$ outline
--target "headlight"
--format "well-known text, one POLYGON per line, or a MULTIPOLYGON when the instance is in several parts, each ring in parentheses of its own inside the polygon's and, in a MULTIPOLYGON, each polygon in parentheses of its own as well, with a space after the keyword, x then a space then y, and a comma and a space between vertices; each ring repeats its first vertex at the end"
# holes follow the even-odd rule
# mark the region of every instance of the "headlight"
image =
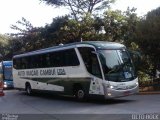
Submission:
POLYGON ((107 94, 108 96, 112 96, 112 94, 110 93, 107 94))
POLYGON ((113 89, 117 89, 119 87, 115 86, 112 86, 111 84, 110 88, 113 89))
POLYGON ((111 86, 109 87, 112 89, 115 87, 111 86))
POLYGON ((7 82, 4 82, 4 85, 7 85, 7 82))
POLYGON ((7 88, 7 86, 8 85, 4 84, 4 88, 7 88))

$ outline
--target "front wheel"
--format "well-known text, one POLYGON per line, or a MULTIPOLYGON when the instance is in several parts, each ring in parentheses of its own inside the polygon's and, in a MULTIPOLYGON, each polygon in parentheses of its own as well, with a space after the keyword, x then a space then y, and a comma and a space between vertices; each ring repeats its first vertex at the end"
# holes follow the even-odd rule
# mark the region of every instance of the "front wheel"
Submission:
POLYGON ((83 89, 78 89, 76 92, 76 98, 79 100, 83 100, 85 97, 85 93, 83 89))

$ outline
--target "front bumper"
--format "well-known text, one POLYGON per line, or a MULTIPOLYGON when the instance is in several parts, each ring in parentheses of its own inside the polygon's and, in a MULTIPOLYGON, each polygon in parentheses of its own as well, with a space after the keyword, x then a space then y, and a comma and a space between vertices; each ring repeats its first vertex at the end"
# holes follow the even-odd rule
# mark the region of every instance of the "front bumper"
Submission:
POLYGON ((4 83, 3 87, 6 88, 14 88, 13 83, 6 83, 8 82, 4 83))
POLYGON ((106 90, 105 95, 105 99, 108 99, 122 97, 132 95, 133 95, 139 92, 139 86, 138 85, 132 89, 122 90, 117 90, 109 88, 106 88, 105 92, 106 90))

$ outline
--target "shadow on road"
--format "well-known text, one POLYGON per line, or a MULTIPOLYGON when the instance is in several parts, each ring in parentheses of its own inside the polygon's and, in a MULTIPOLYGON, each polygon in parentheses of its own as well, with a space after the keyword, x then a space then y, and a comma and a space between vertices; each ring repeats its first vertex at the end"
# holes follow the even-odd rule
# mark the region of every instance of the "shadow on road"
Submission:
MULTIPOLYGON (((77 100, 75 97, 71 96, 58 95, 47 93, 41 93, 37 92, 35 93, 34 93, 30 96, 34 97, 40 97, 38 98, 53 100, 53 101, 56 100, 68 102, 76 102, 85 104, 86 103, 101 104, 107 104, 105 105, 109 104, 107 105, 118 104, 133 102, 136 102, 136 100, 128 99, 125 97, 122 98, 108 99, 107 100, 100 98, 101 99, 97 98, 88 98, 82 101, 77 100)), ((31 97, 25 93, 25 92, 21 92, 21 95, 24 95, 29 97, 31 97)))

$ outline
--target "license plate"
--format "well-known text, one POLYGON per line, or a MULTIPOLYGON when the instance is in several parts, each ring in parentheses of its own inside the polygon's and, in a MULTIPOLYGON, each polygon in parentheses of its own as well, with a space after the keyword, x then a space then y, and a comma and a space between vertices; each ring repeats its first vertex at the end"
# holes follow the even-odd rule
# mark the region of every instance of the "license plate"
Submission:
POLYGON ((126 91, 125 93, 124 91, 124 95, 129 95, 130 93, 130 91, 126 91))
POLYGON ((125 78, 128 79, 126 78, 131 78, 133 76, 128 72, 124 72, 125 78))

